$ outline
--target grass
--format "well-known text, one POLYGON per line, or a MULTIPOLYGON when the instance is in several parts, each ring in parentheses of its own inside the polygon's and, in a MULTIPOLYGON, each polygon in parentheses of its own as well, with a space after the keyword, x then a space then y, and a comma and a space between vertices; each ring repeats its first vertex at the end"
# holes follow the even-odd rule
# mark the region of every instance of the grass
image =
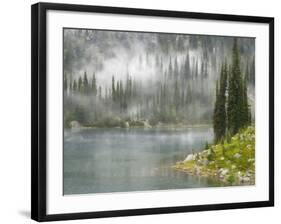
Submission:
POLYGON ((255 183, 255 130, 253 126, 249 126, 238 133, 232 137, 229 141, 225 141, 219 144, 213 145, 208 145, 205 150, 201 151, 202 152, 192 154, 189 159, 178 163, 173 166, 173 168, 186 172, 190 174, 195 175, 206 176, 216 178, 227 183, 229 185, 240 185, 245 184, 249 185, 255 183))

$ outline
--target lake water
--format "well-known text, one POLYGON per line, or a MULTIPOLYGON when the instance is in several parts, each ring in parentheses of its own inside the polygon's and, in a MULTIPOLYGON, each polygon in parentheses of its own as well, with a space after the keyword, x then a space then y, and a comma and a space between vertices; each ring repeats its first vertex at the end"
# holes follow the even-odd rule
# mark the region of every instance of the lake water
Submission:
POLYGON ((211 142, 213 138, 213 133, 212 128, 202 127, 198 128, 188 128, 183 130, 137 129, 123 129, 119 128, 111 129, 92 129, 77 131, 65 131, 64 144, 64 194, 76 194, 95 193, 158 190, 176 189, 219 186, 222 184, 212 179, 188 175, 188 174, 173 169, 170 167, 178 161, 184 160, 187 155, 193 151, 199 151, 203 149, 206 141, 211 142))

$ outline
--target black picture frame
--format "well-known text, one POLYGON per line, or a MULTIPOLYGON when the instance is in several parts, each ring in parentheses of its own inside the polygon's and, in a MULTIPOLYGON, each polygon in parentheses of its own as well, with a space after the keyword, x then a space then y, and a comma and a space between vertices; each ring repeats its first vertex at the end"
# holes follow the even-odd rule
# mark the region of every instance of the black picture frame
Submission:
POLYGON ((268 17, 262 17, 201 13, 177 11, 171 11, 144 9, 94 6, 67 4, 43 3, 32 4, 31 23, 31 35, 32 39, 31 52, 32 93, 31 118, 32 135, 31 144, 32 149, 31 156, 31 218, 37 221, 47 221, 79 219, 108 217, 142 215, 152 214, 171 213, 216 210, 246 208, 263 207, 274 206, 274 18, 268 17), (104 13, 147 16, 199 19, 223 21, 246 22, 269 24, 269 123, 269 200, 265 201, 261 201, 237 203, 213 204, 203 205, 153 208, 106 211, 62 214, 46 214, 46 150, 47 105, 46 102, 46 41, 46 14, 48 10, 84 12, 104 13))

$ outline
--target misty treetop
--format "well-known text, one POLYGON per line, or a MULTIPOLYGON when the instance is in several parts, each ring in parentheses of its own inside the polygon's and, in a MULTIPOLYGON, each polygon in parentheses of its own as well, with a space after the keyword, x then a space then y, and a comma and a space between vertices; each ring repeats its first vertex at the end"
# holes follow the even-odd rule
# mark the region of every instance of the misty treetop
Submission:
MULTIPOLYGON (((239 81, 241 88, 241 97, 248 100, 243 100, 243 107, 248 108, 249 104, 254 104, 254 83, 255 79, 254 60, 255 44, 253 38, 237 38, 237 50, 239 54, 234 62, 233 45, 236 39, 232 37, 194 35, 129 32, 95 30, 73 29, 64 29, 64 117, 65 127, 69 126, 71 121, 79 121, 82 125, 111 127, 115 126, 142 125, 141 121, 146 121, 148 125, 167 124, 209 124, 213 122, 214 104, 226 104, 226 95, 231 92, 231 85, 236 85, 233 79, 233 84, 227 81, 227 72, 232 69, 231 74, 242 73, 239 81), (232 60, 232 65, 239 64, 239 72, 235 66, 230 67, 224 62, 232 60), (216 84, 219 78, 221 83, 216 84), (217 84, 217 95, 215 92, 217 84)), ((232 111, 228 104, 224 111, 214 112, 226 117, 232 111)), ((234 115, 233 120, 222 122, 223 130, 227 129, 227 124, 237 120, 234 115)))

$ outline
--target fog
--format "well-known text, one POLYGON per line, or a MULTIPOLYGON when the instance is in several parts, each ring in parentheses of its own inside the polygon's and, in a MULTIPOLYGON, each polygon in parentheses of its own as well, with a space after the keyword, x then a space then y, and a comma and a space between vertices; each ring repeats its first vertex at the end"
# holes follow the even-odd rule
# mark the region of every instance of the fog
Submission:
MULTIPOLYGON (((130 120, 152 120, 157 123, 183 123, 188 124, 211 123, 214 104, 215 86, 219 76, 222 63, 226 61, 230 64, 234 37, 171 34, 132 32, 74 29, 64 29, 64 51, 65 121, 77 120, 85 124, 93 124, 106 118, 113 117, 130 120), (77 85, 77 89, 75 89, 74 81, 77 85)), ((254 78, 255 74, 254 65, 255 40, 251 38, 238 38, 242 65, 241 70, 243 75, 247 74, 249 95, 252 112, 254 113, 254 78)))

